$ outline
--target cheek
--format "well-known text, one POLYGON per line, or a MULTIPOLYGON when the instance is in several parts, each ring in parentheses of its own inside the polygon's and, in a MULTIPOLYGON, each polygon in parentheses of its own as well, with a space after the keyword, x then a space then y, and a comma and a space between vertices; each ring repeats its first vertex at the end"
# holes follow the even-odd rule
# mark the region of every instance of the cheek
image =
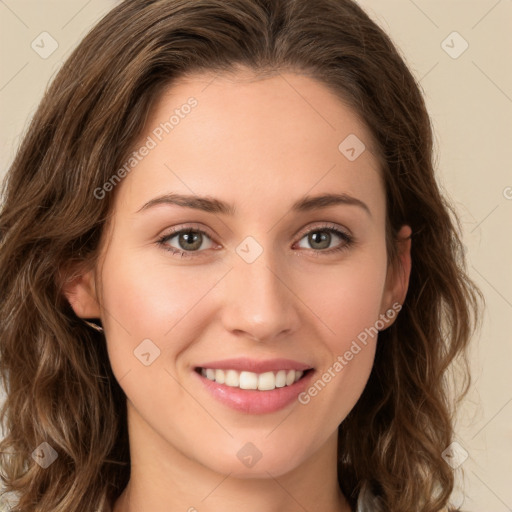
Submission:
POLYGON ((384 249, 380 251, 361 253, 336 267, 331 267, 330 271, 323 270, 312 274, 306 274, 301 279, 300 295, 325 327, 323 331, 327 333, 326 339, 332 350, 338 352, 342 350, 366 328, 375 325, 380 313, 386 277, 386 259, 384 249))
MULTIPOLYGON (((149 338, 163 351, 171 350, 176 354, 183 348, 180 344, 180 337, 172 335, 183 329, 183 325, 188 325, 190 330, 190 314, 207 296, 226 271, 226 266, 180 266, 176 264, 172 255, 168 254, 169 264, 165 260, 167 256, 149 259, 132 250, 132 256, 128 249, 109 253, 102 270, 102 302, 105 312, 104 326, 114 355, 117 359, 124 353, 132 352, 143 340, 149 338)), ((194 315, 195 325, 199 325, 206 317, 194 315)), ((187 341, 183 336, 182 346, 187 341)))
POLYGON ((360 397, 371 371, 374 360, 377 338, 377 323, 381 309, 381 302, 386 276, 386 260, 384 248, 374 252, 360 253, 357 258, 339 266, 336 271, 326 275, 316 274, 303 281, 302 296, 307 298, 307 302, 318 318, 319 332, 325 333, 322 337, 322 347, 326 352, 317 379, 306 392, 301 403, 305 405, 311 402, 316 407, 322 408, 334 428, 345 418, 360 397))
MULTIPOLYGON (((224 268, 207 272, 198 266, 185 268, 178 265, 146 258, 132 250, 133 255, 129 255, 129 249, 109 252, 102 269, 102 303, 105 312, 103 325, 105 329, 109 359, 115 376, 131 402, 148 417, 162 409, 161 397, 165 396, 166 403, 173 403, 173 414, 183 415, 190 414, 190 401, 181 387, 176 384, 173 378, 179 377, 175 363, 180 354, 185 351, 192 340, 198 339, 206 318, 200 304, 225 272, 224 268)), ((199 410, 193 410, 194 414, 199 414, 199 410)))

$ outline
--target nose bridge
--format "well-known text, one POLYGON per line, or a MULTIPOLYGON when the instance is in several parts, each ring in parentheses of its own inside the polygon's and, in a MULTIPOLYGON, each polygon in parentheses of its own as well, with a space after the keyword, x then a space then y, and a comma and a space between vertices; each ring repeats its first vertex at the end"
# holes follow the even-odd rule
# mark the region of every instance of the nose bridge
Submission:
POLYGON ((233 256, 233 268, 227 277, 228 281, 224 306, 223 319, 225 327, 230 331, 243 332, 248 336, 261 341, 276 337, 284 332, 291 332, 297 328, 299 321, 296 299, 286 282, 288 274, 270 249, 257 248, 252 240, 248 240, 247 244, 241 243, 233 256))

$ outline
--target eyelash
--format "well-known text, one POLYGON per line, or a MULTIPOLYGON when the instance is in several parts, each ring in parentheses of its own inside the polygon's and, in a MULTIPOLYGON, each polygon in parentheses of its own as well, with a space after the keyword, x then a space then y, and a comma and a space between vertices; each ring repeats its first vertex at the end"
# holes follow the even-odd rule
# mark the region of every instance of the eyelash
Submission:
MULTIPOLYGON (((322 232, 328 232, 334 234, 343 240, 343 243, 333 248, 323 250, 317 249, 310 249, 316 256, 321 255, 331 255, 334 253, 339 253, 350 248, 355 242, 355 238, 334 226, 325 224, 327 225, 318 226, 301 234, 299 241, 311 233, 322 232)), ((169 240, 182 233, 199 233, 211 239, 213 238, 205 231, 199 228, 192 227, 188 227, 171 231, 157 240, 157 244, 164 250, 171 253, 171 255, 178 257, 190 257, 194 253, 200 253, 204 251, 182 251, 166 244, 169 240)))

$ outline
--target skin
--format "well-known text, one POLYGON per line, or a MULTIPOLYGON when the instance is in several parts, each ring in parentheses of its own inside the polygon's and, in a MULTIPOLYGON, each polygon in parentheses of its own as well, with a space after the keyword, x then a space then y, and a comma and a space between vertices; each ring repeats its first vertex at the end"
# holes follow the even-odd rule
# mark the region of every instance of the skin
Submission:
MULTIPOLYGON (((115 505, 115 512, 229 511, 268 512, 350 510, 337 484, 337 428, 356 403, 369 377, 375 354, 376 336, 306 406, 295 401, 281 411, 256 415, 232 410, 209 396, 192 370, 203 362, 241 356, 262 359, 282 357, 309 363, 320 376, 349 349, 353 340, 395 304, 404 303, 410 271, 410 227, 404 226, 399 234, 400 269, 389 265, 385 243, 386 199, 371 135, 358 116, 322 84, 309 77, 291 72, 261 79, 242 69, 233 75, 197 74, 184 78, 165 91, 148 118, 137 149, 159 124, 193 95, 199 103, 117 186, 112 220, 105 232, 98 266, 71 282, 65 293, 78 317, 102 319, 112 368, 127 397, 132 475, 127 487, 115 505), (147 201, 169 192, 214 197, 233 204, 237 212, 232 216, 163 204, 137 212, 147 201), (183 257, 171 254, 156 242, 172 228, 197 227, 208 232, 200 249, 183 257), (340 204, 301 213, 291 212, 292 203, 306 196, 324 193, 346 193, 366 203, 370 213, 356 205, 340 204), (306 233, 314 228, 321 233, 325 222, 355 237, 351 246, 333 234, 328 248, 312 244, 306 233), (355 134, 368 148, 354 161, 349 161, 337 148, 349 134, 355 134), (162 352, 148 367, 133 355, 142 340, 149 338, 162 352), (250 264, 235 251, 247 236, 252 236, 264 252, 250 264), (253 467, 243 465, 236 454, 250 440, 263 455, 253 467), (328 254, 330 248, 345 245, 344 250, 328 254)), ((176 249, 186 249, 177 236, 165 242, 176 249)))

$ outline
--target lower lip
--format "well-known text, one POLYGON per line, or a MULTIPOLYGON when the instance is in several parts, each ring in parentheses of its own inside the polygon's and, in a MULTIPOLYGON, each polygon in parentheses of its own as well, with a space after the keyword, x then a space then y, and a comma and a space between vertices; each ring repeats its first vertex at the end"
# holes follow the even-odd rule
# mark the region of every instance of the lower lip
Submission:
POLYGON ((309 370, 303 377, 292 385, 267 391, 251 390, 244 390, 237 387, 231 387, 224 384, 220 384, 204 377, 196 371, 192 371, 201 381, 209 393, 220 402, 235 410, 250 414, 258 414, 271 413, 285 408, 297 399, 298 395, 304 391, 308 386, 314 372, 313 370, 309 370))

